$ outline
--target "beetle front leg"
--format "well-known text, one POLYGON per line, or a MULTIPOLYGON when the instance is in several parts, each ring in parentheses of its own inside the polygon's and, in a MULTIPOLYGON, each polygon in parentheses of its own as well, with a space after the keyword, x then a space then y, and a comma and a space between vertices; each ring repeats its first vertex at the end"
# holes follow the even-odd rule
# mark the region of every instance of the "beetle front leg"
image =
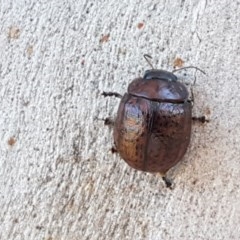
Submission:
POLYGON ((122 95, 116 92, 104 92, 101 94, 105 97, 109 96, 112 97, 113 96, 118 98, 122 98, 122 95))
MULTIPOLYGON (((205 116, 201 116, 199 117, 192 117, 192 119, 193 121, 202 123, 209 122, 208 118, 207 120, 205 116)), ((190 102, 192 104, 192 108, 194 104, 194 95, 192 87, 191 88, 191 96, 189 100, 187 101, 190 102)))
POLYGON ((191 103, 191 104, 193 108, 194 102, 194 95, 192 87, 190 88, 191 92, 191 96, 190 99, 187 100, 187 102, 191 103))
MULTIPOLYGON (((116 92, 104 92, 100 95, 103 95, 105 97, 109 96, 111 97, 113 96, 118 98, 122 98, 122 95, 116 92)), ((109 118, 101 119, 104 121, 104 125, 110 126, 113 127, 114 125, 114 120, 108 117, 109 118)))
POLYGON ((105 118, 94 118, 97 120, 103 121, 104 123, 104 125, 112 127, 114 126, 114 123, 115 121, 109 117, 105 118))

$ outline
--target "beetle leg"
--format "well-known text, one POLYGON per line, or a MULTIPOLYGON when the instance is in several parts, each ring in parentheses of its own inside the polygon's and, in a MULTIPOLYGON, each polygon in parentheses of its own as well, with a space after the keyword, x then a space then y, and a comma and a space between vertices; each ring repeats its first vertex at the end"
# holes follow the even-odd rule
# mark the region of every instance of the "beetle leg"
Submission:
POLYGON ((192 105, 193 108, 194 103, 194 96, 193 89, 191 86, 190 90, 191 92, 191 96, 189 100, 188 98, 188 103, 189 101, 192 105))
POLYGON ((172 182, 172 181, 165 176, 162 176, 162 180, 163 180, 167 188, 171 189, 172 190, 173 189, 172 182))
POLYGON ((102 118, 96 118, 94 119, 104 121, 104 125, 113 127, 114 125, 114 120, 109 117, 108 117, 104 119, 102 118))
POLYGON ((118 98, 122 98, 122 95, 116 92, 103 92, 102 94, 104 97, 111 96, 109 97, 113 96, 118 98))
POLYGON ((198 122, 202 123, 209 122, 208 118, 207 120, 205 116, 200 116, 202 117, 192 117, 192 120, 198 122))
MULTIPOLYGON (((202 117, 192 117, 192 120, 197 122, 206 123, 204 122, 209 122, 208 118, 207 120, 205 116, 200 116, 202 117)), ((188 101, 192 103, 192 108, 194 104, 194 95, 192 87, 190 88, 191 92, 191 97, 188 101)))
POLYGON ((114 120, 108 117, 109 118, 101 119, 104 120, 104 125, 111 126, 115 125, 114 124, 114 120))
POLYGON ((111 149, 111 151, 114 155, 114 153, 118 153, 118 152, 115 146, 114 145, 111 149))

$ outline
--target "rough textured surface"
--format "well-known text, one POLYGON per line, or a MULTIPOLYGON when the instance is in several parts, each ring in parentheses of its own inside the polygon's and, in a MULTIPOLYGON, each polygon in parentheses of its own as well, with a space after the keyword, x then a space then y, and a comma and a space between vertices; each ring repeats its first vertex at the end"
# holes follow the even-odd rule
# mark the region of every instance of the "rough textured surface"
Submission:
POLYGON ((65 239, 218 239, 240 239, 240 207, 239 203, 240 195, 239 177, 240 171, 240 123, 239 119, 240 103, 240 84, 239 77, 240 55, 240 40, 239 36, 240 22, 240 1, 220 1, 194 0, 176 1, 142 0, 124 1, 107 0, 97 1, 90 0, 74 1, 30 1, 17 0, 0 2, 0 102, 0 209, 0 239, 42 239, 46 240, 65 239), (101 91, 117 91, 124 94, 128 84, 132 79, 141 75, 148 66, 142 57, 144 53, 153 55, 153 65, 170 71, 176 63, 197 66, 206 71, 206 76, 192 70, 178 72, 178 76, 188 83, 193 83, 196 75, 194 115, 205 114, 211 121, 203 126, 196 124, 193 128, 191 145, 183 161, 169 173, 175 184, 175 189, 171 191, 165 188, 159 176, 135 171, 108 150, 112 147, 112 130, 103 125, 102 118, 116 115, 119 99, 102 98, 101 91))

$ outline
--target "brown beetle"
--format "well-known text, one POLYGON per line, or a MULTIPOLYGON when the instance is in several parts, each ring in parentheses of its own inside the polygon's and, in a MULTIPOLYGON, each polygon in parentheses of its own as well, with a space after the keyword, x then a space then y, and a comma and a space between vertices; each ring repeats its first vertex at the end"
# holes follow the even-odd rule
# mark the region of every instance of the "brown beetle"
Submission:
MULTIPOLYGON (((149 172, 158 172, 162 175, 167 187, 171 187, 171 182, 165 176, 166 172, 181 160, 186 151, 190 141, 192 121, 192 103, 189 99, 189 94, 187 88, 181 83, 177 81, 177 76, 168 71, 152 69, 145 71, 143 78, 138 78, 132 81, 128 87, 128 91, 122 98, 120 94, 114 93, 103 93, 104 96, 112 96, 121 97, 121 100, 114 126, 114 143, 117 151, 124 160, 132 167, 138 170, 149 172)), ((148 55, 143 55, 147 59, 148 55)))

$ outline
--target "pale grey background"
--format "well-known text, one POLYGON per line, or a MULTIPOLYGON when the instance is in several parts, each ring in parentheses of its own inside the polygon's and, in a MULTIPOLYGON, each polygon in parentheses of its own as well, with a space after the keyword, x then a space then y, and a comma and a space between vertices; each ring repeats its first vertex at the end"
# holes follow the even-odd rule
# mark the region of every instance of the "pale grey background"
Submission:
POLYGON ((240 239, 240 186, 239 182, 240 172, 240 83, 239 78, 240 56, 240 1, 182 0, 161 0, 143 1, 139 0, 71 1, 43 1, 1 0, 0 8, 0 155, 0 239, 39 239, 43 240, 78 239, 240 239), (119 100, 114 98, 102 98, 101 91, 117 91, 123 94, 132 79, 141 75, 149 67, 142 57, 144 53, 152 54, 154 66, 172 71, 174 59, 179 57, 185 61, 184 66, 195 65, 206 71, 206 76, 191 70, 177 73, 187 83, 192 83, 196 76, 194 115, 205 115, 210 119, 210 123, 203 125, 195 124, 193 128, 192 139, 189 149, 182 162, 168 173, 176 184, 174 191, 166 189, 159 176, 135 171, 127 166, 119 157, 109 152, 112 145, 112 130, 105 126, 100 118, 115 117, 119 100), (142 28, 138 28, 139 23, 145 24, 142 28))

